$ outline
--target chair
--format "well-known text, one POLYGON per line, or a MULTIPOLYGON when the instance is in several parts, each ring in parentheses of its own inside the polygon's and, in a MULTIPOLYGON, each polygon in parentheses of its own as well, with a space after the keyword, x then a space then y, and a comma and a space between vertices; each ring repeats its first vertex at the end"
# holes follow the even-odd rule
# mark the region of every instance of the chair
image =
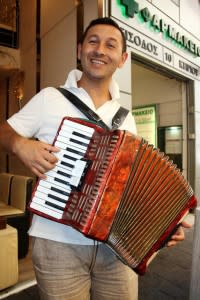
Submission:
POLYGON ((30 195, 32 189, 32 185, 33 179, 29 177, 26 176, 16 175, 5 173, 1 173, 0 176, 0 217, 3 217, 8 218, 12 216, 20 216, 24 214, 26 209, 27 199, 30 195))
POLYGON ((4 289, 17 283, 18 279, 18 258, 17 251, 18 253, 17 246, 17 230, 14 228, 8 225, 7 224, 5 229, 0 230, 0 271, 0 290, 4 289))
POLYGON ((0 173, 0 229, 2 229, 6 228, 6 218, 4 214, 4 210, 7 206, 9 202, 10 193, 11 181, 14 175, 9 173, 0 173))
POLYGON ((27 232, 29 225, 29 214, 26 209, 27 204, 31 196, 32 188, 33 178, 25 176, 18 175, 7 173, 0 173, 0 246, 0 290, 4 289, 17 283, 18 279, 18 258, 24 257, 28 251, 29 241, 27 232))
POLYGON ((18 257, 20 258, 25 257, 28 251, 29 241, 27 232, 29 227, 30 217, 29 213, 26 209, 27 203, 29 202, 32 192, 33 178, 25 176, 6 173, 0 173, 0 212, 1 228, 6 228, 6 224, 15 227, 17 229, 18 237, 18 257))
POLYGON ((1 199, 0 197, 0 202, 2 202, 6 204, 8 204, 9 200, 10 190, 11 185, 11 181, 14 175, 9 173, 0 173, 0 188, 1 196, 0 194, 1 199))

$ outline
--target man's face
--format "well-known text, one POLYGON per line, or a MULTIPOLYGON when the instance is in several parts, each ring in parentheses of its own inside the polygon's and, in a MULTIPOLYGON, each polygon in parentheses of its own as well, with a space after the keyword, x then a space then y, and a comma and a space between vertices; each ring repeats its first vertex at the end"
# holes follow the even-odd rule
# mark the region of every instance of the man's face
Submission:
POLYGON ((122 67, 127 57, 127 53, 122 53, 122 37, 120 31, 116 28, 110 25, 99 24, 94 26, 89 29, 85 38, 82 45, 79 45, 78 52, 78 57, 81 61, 83 72, 87 77, 94 80, 97 79, 106 79, 110 80, 112 76, 116 69, 122 67))

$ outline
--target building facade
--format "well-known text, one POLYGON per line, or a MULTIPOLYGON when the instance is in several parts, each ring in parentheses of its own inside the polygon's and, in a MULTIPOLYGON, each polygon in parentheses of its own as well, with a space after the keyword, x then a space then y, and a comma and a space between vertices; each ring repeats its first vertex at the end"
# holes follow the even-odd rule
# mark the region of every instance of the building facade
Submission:
MULTIPOLYGON (((123 68, 116 72, 115 77, 119 83, 121 94, 121 104, 133 111, 138 126, 138 134, 143 136, 151 143, 166 153, 177 165, 183 172, 193 187, 197 196, 200 197, 200 116, 200 103, 199 99, 200 91, 200 4, 198 0, 136 0, 111 0, 55 1, 33 0, 29 1, 21 0, 9 0, 11 4, 18 7, 18 25, 13 31, 19 30, 18 46, 10 47, 1 43, 0 50, 0 60, 1 110, 0 117, 2 122, 27 102, 36 92, 47 86, 57 86, 63 84, 70 70, 77 67, 77 43, 83 30, 91 19, 102 16, 108 16, 112 18, 120 25, 126 37, 128 48, 128 60, 123 68)), ((0 160, 0 170, 21 173, 28 173, 21 164, 12 157, 8 157, 2 154, 0 160)), ((1 23, 6 22, 1 18, 1 23)))
POLYGON ((108 14, 117 21, 123 30, 127 39, 129 55, 129 60, 125 70, 123 70, 124 74, 117 74, 123 95, 122 99, 126 99, 126 103, 129 103, 137 122, 139 134, 145 137, 168 155, 177 165, 183 172, 190 182, 198 197, 200 192, 199 187, 199 118, 200 68, 200 22, 198 17, 200 10, 200 5, 199 1, 170 1, 172 0, 162 1, 155 0, 149 1, 114 1, 109 1, 108 14))

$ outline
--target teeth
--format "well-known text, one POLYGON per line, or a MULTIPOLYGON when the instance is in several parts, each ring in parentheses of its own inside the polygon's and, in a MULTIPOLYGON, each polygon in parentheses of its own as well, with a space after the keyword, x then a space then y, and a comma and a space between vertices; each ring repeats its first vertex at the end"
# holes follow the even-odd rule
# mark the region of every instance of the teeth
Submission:
POLYGON ((93 58, 92 63, 100 64, 104 65, 102 64, 106 64, 103 62, 98 60, 94 60, 93 58))

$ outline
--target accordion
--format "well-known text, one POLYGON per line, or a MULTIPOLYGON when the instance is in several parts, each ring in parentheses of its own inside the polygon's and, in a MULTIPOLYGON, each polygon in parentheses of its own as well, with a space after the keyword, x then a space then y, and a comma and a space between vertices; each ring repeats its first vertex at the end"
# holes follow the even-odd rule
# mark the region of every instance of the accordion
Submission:
POLYGON ((30 211, 46 218, 71 226, 89 238, 103 242, 110 247, 121 260, 139 274, 145 274, 148 263, 156 251, 160 249, 188 211, 196 206, 196 199, 190 186, 181 173, 169 158, 142 138, 134 135, 127 131, 119 130, 109 131, 100 127, 95 123, 80 119, 66 117, 62 121, 53 144, 61 149, 55 155, 59 158, 56 167, 46 173, 46 179, 39 179, 34 190, 29 206, 30 211))

